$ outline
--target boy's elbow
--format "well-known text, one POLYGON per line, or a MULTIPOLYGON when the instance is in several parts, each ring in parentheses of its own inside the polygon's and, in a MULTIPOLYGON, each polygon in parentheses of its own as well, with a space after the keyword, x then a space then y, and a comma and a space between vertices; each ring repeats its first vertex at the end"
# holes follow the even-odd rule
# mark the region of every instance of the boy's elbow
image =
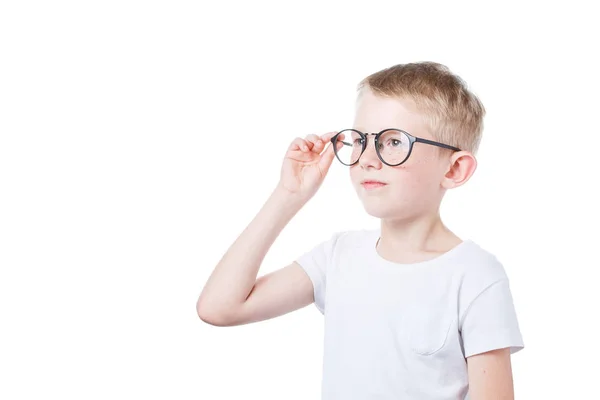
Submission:
POLYGON ((223 327, 231 325, 231 319, 227 313, 222 311, 216 310, 207 306, 200 302, 198 302, 196 306, 197 315, 202 321, 208 324, 215 326, 223 327))
POLYGON ((204 311, 200 311, 199 310, 198 315, 201 320, 206 323, 214 326, 221 327, 227 326, 227 324, 224 318, 218 314, 210 313, 208 313, 204 311))

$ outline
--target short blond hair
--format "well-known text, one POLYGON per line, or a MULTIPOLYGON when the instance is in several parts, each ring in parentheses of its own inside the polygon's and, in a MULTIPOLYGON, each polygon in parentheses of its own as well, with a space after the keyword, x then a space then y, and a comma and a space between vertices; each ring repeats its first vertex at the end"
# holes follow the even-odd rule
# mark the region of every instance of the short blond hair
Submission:
POLYGON ((376 95, 409 100, 413 103, 419 113, 423 115, 426 125, 432 135, 437 141, 457 147, 475 154, 479 146, 483 129, 483 118, 486 112, 482 102, 472 93, 468 90, 465 81, 455 74, 451 72, 447 66, 435 62, 425 61, 416 63, 398 64, 371 74, 358 83, 359 97, 366 85, 376 95))

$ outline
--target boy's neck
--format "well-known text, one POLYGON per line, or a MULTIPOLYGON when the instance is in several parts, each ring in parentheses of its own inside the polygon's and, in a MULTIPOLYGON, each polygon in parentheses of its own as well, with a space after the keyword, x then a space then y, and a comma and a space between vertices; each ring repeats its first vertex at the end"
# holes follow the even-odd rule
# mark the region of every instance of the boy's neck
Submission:
POLYGON ((438 212, 408 221, 389 220, 381 219, 381 234, 377 246, 377 251, 383 258, 400 263, 414 263, 428 260, 444 253, 461 243, 461 239, 448 229, 443 223, 438 212))

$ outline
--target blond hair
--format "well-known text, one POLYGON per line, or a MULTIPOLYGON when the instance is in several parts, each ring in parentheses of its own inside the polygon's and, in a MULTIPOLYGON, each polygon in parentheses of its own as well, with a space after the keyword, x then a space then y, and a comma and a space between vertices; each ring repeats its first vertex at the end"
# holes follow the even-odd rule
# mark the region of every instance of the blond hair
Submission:
POLYGON ((359 97, 366 85, 376 95, 391 97, 412 101, 418 112, 423 115, 427 127, 432 135, 437 141, 460 148, 475 154, 479 146, 483 129, 483 118, 485 114, 485 108, 479 99, 467 89, 467 85, 460 77, 453 73, 444 65, 434 62, 425 61, 416 63, 398 64, 374 73, 363 79, 358 85, 359 97))

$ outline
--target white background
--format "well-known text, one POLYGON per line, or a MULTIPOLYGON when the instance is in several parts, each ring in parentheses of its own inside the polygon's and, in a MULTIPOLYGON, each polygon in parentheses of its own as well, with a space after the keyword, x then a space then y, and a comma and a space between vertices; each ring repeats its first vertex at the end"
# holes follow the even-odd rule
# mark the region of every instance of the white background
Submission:
MULTIPOLYGON (((323 318, 313 305, 271 321, 220 329, 201 322, 194 307, 205 281, 224 252, 260 208, 277 181, 284 152, 293 137, 350 127, 357 82, 368 74, 397 63, 429 60, 441 62, 467 81, 488 110, 477 172, 467 185, 447 194, 441 217, 460 237, 469 237, 498 256, 508 272, 526 348, 512 358, 517 399, 589 398, 597 394, 598 360, 598 267, 598 108, 597 22, 588 3, 572 1, 554 7, 544 2, 444 3, 384 1, 342 2, 238 2, 157 1, 49 2, 2 1, 0 14, 0 399, 317 399, 320 393, 323 318)), ((357 201, 345 169, 335 162, 321 190, 284 230, 265 259, 260 274, 280 268, 337 230, 378 226, 357 201)))

